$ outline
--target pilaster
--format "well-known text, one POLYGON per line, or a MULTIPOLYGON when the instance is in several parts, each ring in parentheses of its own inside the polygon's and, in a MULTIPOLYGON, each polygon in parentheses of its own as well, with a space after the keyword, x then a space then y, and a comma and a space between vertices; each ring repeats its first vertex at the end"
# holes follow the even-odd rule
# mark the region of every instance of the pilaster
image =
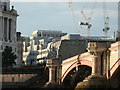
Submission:
POLYGON ((9 18, 7 18, 7 27, 6 25, 7 29, 7 41, 9 41, 9 18))

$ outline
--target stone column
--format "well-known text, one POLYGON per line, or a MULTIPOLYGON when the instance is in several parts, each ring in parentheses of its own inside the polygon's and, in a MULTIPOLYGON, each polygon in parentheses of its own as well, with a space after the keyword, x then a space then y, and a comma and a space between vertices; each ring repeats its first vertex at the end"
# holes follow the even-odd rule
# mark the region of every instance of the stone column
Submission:
POLYGON ((92 75, 101 75, 101 53, 93 53, 93 62, 92 71, 92 75))
POLYGON ((107 75, 108 80, 110 77, 110 50, 107 50, 107 71, 106 69, 107 73, 106 71, 107 75))
POLYGON ((2 42, 4 39, 4 17, 2 17, 2 23, 1 21, 2 25, 2 42))
POLYGON ((55 67, 49 67, 49 83, 55 83, 55 67))
POLYGON ((7 18, 7 41, 9 41, 9 18, 7 18))

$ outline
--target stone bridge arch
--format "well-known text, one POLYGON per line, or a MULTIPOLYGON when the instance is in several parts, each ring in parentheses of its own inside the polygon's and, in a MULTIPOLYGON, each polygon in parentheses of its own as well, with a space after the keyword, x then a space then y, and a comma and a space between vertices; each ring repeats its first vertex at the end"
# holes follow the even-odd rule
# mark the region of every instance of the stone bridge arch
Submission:
POLYGON ((86 65, 79 65, 78 67, 78 71, 76 71, 76 67, 75 67, 70 71, 68 73, 62 82, 62 85, 68 88, 75 88, 77 84, 78 83, 82 81, 91 74, 92 70, 92 68, 86 65))
POLYGON ((80 66, 84 65, 90 67, 92 67, 92 55, 91 55, 87 52, 80 55, 77 55, 71 58, 67 59, 62 62, 62 71, 61 82, 63 82, 63 81, 69 72, 75 68, 76 68, 76 65, 80 66))

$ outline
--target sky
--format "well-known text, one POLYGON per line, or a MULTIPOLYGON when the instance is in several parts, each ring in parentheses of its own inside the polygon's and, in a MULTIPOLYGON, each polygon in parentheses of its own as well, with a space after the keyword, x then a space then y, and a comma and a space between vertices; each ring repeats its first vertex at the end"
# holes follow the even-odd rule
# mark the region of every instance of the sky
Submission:
POLYGON ((10 4, 15 6, 14 7, 17 11, 19 15, 17 19, 17 31, 22 33, 22 35, 27 36, 31 36, 33 31, 38 30, 57 30, 61 31, 65 33, 73 34, 74 33, 79 34, 83 36, 85 36, 87 35, 87 31, 85 27, 86 26, 81 26, 80 27, 79 22, 83 21, 87 21, 86 20, 81 12, 81 10, 84 10, 84 13, 87 18, 91 17, 90 18, 92 19, 88 22, 92 24, 92 26, 90 29, 90 35, 93 36, 104 36, 103 27, 104 29, 104 13, 103 13, 105 10, 105 15, 108 15, 110 19, 109 18, 109 23, 110 29, 108 32, 108 36, 113 36, 114 31, 117 31, 118 29, 118 3, 116 2, 77 2, 70 2, 72 3, 66 2, 13 2, 10 4), (105 5, 106 9, 103 9, 103 5, 105 5), (91 14, 92 12, 92 16, 91 14))

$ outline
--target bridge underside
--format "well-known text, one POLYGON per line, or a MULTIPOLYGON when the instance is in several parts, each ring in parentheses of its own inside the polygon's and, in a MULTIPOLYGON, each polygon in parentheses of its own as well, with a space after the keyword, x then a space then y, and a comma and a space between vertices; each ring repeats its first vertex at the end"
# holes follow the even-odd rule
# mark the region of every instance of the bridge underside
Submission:
POLYGON ((91 73, 92 68, 88 66, 84 65, 80 65, 79 67, 78 65, 78 71, 76 71, 76 68, 73 68, 67 75, 63 81, 62 85, 67 88, 75 88, 78 82, 80 82, 84 80, 85 78, 86 77, 90 75, 91 73))
POLYGON ((120 66, 119 66, 114 73, 110 79, 110 86, 113 88, 120 88, 120 66))

